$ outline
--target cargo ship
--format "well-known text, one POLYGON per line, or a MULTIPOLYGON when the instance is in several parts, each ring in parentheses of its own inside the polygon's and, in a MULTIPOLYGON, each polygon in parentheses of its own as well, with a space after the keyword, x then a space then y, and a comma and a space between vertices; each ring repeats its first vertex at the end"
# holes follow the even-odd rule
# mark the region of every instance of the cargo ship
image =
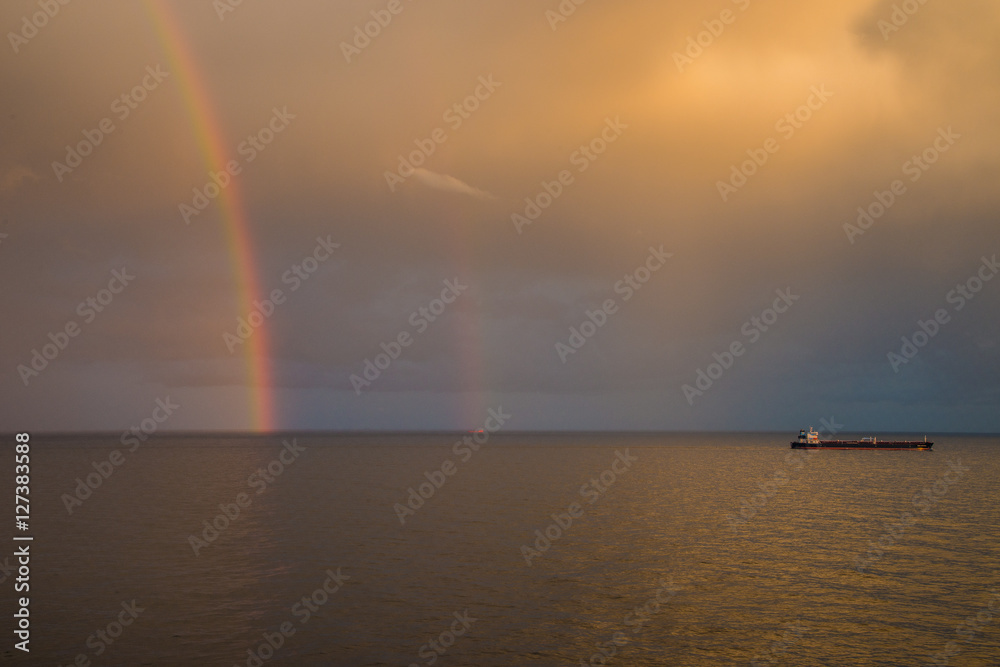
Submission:
POLYGON ((880 441, 875 437, 865 437, 858 440, 819 440, 819 433, 810 428, 808 432, 804 429, 800 430, 798 439, 790 443, 792 449, 833 449, 890 450, 909 450, 930 451, 934 443, 928 442, 925 436, 923 441, 908 441, 886 440, 880 441))

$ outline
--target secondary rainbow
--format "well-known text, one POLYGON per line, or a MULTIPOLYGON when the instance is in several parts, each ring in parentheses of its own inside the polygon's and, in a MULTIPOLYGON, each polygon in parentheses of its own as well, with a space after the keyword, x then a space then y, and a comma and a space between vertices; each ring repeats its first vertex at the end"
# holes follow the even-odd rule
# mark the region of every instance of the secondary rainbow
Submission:
MULTIPOLYGON (((221 171, 230 158, 223 144, 223 136, 208 90, 200 74, 195 56, 167 2, 160 0, 142 0, 169 64, 169 70, 181 93, 206 171, 221 171)), ((238 289, 238 305, 240 315, 250 312, 253 299, 260 295, 259 281, 254 270, 255 262, 248 217, 241 199, 238 178, 234 178, 216 199, 225 231, 231 264, 238 289)), ((271 371, 268 353, 268 334, 265 323, 245 342, 244 349, 249 389, 249 414, 252 428, 260 432, 274 429, 274 406, 271 390, 271 371)))

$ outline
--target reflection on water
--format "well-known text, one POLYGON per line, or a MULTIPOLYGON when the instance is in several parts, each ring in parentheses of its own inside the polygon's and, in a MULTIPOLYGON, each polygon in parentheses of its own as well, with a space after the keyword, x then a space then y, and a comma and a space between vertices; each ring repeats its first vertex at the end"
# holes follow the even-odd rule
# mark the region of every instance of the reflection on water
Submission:
POLYGON ((345 665, 598 665, 921 665, 944 660, 957 665, 1000 665, 1000 618, 996 594, 1000 579, 1000 518, 995 493, 1000 467, 996 438, 936 437, 935 452, 790 452, 787 434, 650 436, 555 436, 495 435, 467 462, 455 457, 452 436, 296 437, 300 450, 293 459, 279 438, 161 438, 131 457, 70 515, 61 499, 118 445, 114 439, 33 440, 35 539, 33 550, 31 664, 71 664, 80 653, 96 664, 345 665), (132 600, 144 610, 106 643, 100 637, 132 600))

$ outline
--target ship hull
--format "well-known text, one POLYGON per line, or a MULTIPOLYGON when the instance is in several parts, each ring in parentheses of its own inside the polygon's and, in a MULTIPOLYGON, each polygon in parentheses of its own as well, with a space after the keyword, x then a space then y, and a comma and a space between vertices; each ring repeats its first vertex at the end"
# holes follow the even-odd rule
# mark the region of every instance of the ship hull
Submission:
POLYGON ((792 449, 820 449, 843 450, 868 450, 891 451, 911 450, 920 451, 931 451, 934 442, 912 441, 889 441, 881 442, 851 441, 835 441, 801 442, 792 441, 790 444, 792 449))

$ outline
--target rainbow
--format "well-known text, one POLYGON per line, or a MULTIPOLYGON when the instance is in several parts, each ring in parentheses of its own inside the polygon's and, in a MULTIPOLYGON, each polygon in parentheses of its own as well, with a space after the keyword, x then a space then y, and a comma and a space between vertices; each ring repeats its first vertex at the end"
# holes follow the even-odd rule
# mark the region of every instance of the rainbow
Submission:
MULTIPOLYGON (((193 52, 167 2, 163 0, 142 0, 169 64, 169 70, 178 85, 195 137, 207 171, 221 171, 230 158, 224 146, 222 133, 208 90, 198 70, 193 52)), ((253 299, 262 294, 256 273, 252 240, 250 234, 249 220, 241 199, 238 179, 234 179, 217 198, 226 235, 230 259, 238 288, 238 304, 241 315, 250 312, 253 299)), ((274 403, 271 391, 271 369, 268 353, 268 333, 264 324, 248 339, 244 349, 249 389, 249 414, 252 428, 257 431, 270 431, 274 429, 274 403)))

